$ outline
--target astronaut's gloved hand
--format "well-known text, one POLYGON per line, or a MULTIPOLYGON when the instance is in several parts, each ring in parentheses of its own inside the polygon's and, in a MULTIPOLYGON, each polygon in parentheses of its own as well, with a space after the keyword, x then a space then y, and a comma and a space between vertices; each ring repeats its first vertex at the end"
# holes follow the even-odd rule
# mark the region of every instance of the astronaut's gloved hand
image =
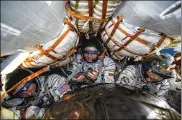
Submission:
POLYGON ((28 119, 38 119, 42 118, 43 114, 44 114, 45 110, 44 108, 40 108, 37 106, 30 106, 30 107, 26 109, 25 118, 28 119))

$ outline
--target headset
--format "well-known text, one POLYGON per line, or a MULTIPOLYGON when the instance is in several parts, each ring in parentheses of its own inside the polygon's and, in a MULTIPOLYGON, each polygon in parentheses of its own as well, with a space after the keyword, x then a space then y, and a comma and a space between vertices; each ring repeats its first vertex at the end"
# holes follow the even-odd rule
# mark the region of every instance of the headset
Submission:
POLYGON ((163 79, 171 78, 171 76, 167 75, 164 74, 159 71, 153 69, 152 66, 145 64, 143 64, 143 67, 145 71, 148 71, 149 69, 154 73, 159 76, 165 78, 163 79))

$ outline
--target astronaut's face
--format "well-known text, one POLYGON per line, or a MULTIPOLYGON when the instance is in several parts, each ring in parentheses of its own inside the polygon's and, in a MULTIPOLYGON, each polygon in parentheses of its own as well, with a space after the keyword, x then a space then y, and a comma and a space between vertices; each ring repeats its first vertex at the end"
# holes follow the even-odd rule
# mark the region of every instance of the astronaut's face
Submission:
POLYGON ((154 73, 149 69, 147 72, 147 78, 148 76, 147 80, 146 78, 147 82, 154 82, 163 80, 165 78, 163 78, 158 75, 154 73))
POLYGON ((32 83, 28 88, 21 93, 21 97, 24 97, 35 96, 36 92, 36 84, 34 83, 32 83))
POLYGON ((94 62, 92 61, 98 57, 98 52, 97 48, 93 47, 87 47, 84 49, 84 53, 83 54, 86 61, 92 63, 90 62, 94 62))

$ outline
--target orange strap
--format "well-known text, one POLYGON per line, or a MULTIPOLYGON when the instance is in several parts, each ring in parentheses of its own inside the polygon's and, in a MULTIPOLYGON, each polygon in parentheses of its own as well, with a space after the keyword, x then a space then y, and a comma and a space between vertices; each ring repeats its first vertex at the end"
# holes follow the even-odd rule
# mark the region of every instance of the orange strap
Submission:
POLYGON ((52 45, 50 49, 48 49, 48 53, 49 52, 55 49, 58 44, 63 40, 68 33, 69 31, 69 29, 67 29, 56 42, 52 45))
MULTIPOLYGON (((54 49, 56 48, 59 43, 63 40, 68 33, 70 29, 68 29, 68 30, 64 32, 61 36, 50 48, 46 50, 42 49, 42 46, 41 45, 37 45, 36 48, 37 49, 41 51, 39 55, 40 56, 41 56, 45 55, 53 60, 57 60, 57 58, 50 54, 48 53, 51 51, 55 53, 57 53, 54 49)), ((71 24, 70 20, 69 20, 65 18, 64 21, 65 24, 67 24, 73 29, 77 32, 76 28, 71 24)), ((28 62, 32 62, 33 58, 31 58, 33 57, 29 58, 25 61, 28 62)))
POLYGON ((49 53, 46 49, 44 55, 45 55, 53 60, 56 60, 57 58, 50 54, 49 53))
POLYGON ((110 36, 113 36, 116 30, 119 26, 120 22, 124 21, 123 20, 123 17, 121 16, 117 16, 117 18, 118 20, 113 29, 110 36))
POLYGON ((56 54, 58 53, 54 50, 51 51, 54 52, 56 54))
MULTIPOLYGON (((46 49, 45 51, 42 47, 44 46, 38 45, 37 47, 36 45, 37 51, 38 49, 41 53, 39 54, 42 54, 42 52, 44 56, 45 55, 53 60, 54 60, 58 59, 50 54, 49 53, 46 49)), ((57 52, 53 50, 55 54, 56 52, 57 54, 57 52)), ((40 55, 40 56, 41 56, 42 55, 40 55)))
MULTIPOLYGON (((118 47, 120 47, 120 46, 111 36, 110 40, 118 47)), ((127 49, 128 48, 123 48, 124 50, 133 54, 138 55, 140 54, 134 53, 134 52, 127 49)), ((106 33, 105 31, 106 35, 108 34, 106 33)), ((114 51, 113 50, 113 52, 114 52, 114 51)))
POLYGON ((64 18, 64 22, 66 25, 67 23, 69 27, 78 33, 77 29, 75 27, 71 22, 70 19, 64 18))
POLYGON ((106 15, 107 7, 108 0, 104 0, 103 2, 102 9, 102 19, 105 19, 106 15))
POLYGON ((115 52, 119 51, 126 47, 127 47, 127 45, 131 43, 136 37, 144 31, 144 28, 139 28, 139 30, 135 35, 130 38, 130 40, 129 40, 123 45, 118 49, 113 52, 115 52))
POLYGON ((158 42, 157 45, 152 47, 148 54, 146 54, 146 58, 147 58, 154 54, 155 52, 155 47, 159 48, 161 44, 162 44, 165 39, 166 35, 162 33, 162 37, 161 38, 158 42))
POLYGON ((90 0, 88 0, 88 4, 89 12, 89 16, 92 17, 93 11, 93 2, 90 0))
POLYGON ((147 46, 151 45, 150 44, 148 41, 144 40, 139 37, 136 37, 136 41, 138 41, 138 42, 147 46))
POLYGON ((156 46, 158 49, 160 47, 164 40, 165 40, 166 36, 164 33, 162 33, 162 37, 158 42, 156 46))
POLYGON ((19 86, 26 83, 39 75, 46 71, 49 67, 50 66, 46 66, 46 67, 40 70, 35 73, 31 74, 32 75, 25 77, 27 78, 22 79, 21 81, 16 84, 11 88, 4 93, 3 93, 1 97, 4 97, 6 94, 15 89, 19 86))
MULTIPOLYGON (((36 49, 40 50, 40 52, 39 56, 41 56, 45 55, 53 60, 56 60, 57 58, 50 54, 48 53, 51 51, 55 53, 58 53, 54 50, 58 44, 63 40, 68 33, 69 32, 69 28, 68 30, 64 32, 61 36, 50 48, 46 50, 42 49, 42 46, 41 45, 37 45, 36 48, 36 49)), ((77 32, 76 28, 75 28, 67 18, 65 18, 64 21, 65 24, 67 24, 73 29, 77 32)), ((31 62, 33 60, 32 56, 31 58, 29 58, 25 61, 27 62, 31 62)))
MULTIPOLYGON (((44 51, 46 52, 43 52, 43 54, 49 57, 54 60, 58 59, 49 54, 49 52, 54 50, 57 46, 65 37, 69 32, 70 29, 67 29, 55 43, 47 50, 44 51)), ((67 24, 73 29, 77 32, 76 28, 72 25, 70 20, 66 18, 64 20, 65 25, 66 24, 67 24)), ((41 56, 42 54, 42 53, 40 54, 41 56)))
MULTIPOLYGON (((78 11, 78 9, 80 0, 76 0, 75 2, 76 2, 74 7, 76 8, 74 9, 77 13, 78 11)), ((78 29, 78 25, 79 19, 76 19, 76 25, 78 29)), ((72 20, 72 17, 69 18, 72 20)))
MULTIPOLYGON (((88 0, 88 4, 89 12, 89 16, 92 17, 93 15, 93 1, 92 0, 88 0)), ((92 21, 89 21, 89 32, 93 33, 93 30, 92 21)))
MULTIPOLYGON (((69 32, 69 28, 66 32, 64 32, 60 38, 47 50, 42 49, 42 46, 40 45, 39 44, 36 48, 41 51, 40 52, 39 56, 43 56, 44 55, 52 59, 52 60, 56 60, 57 58, 50 54, 49 53, 50 51, 54 51, 52 52, 57 53, 54 49, 55 49, 57 45, 61 42, 68 33, 69 32)), ((31 58, 33 57, 29 58, 26 60, 24 61, 28 62, 32 62, 33 58, 31 58)))
POLYGON ((118 21, 117 22, 114 27, 111 33, 111 34, 104 44, 107 45, 107 44, 110 40, 111 36, 112 37, 119 26, 120 22, 122 22, 123 18, 122 16, 117 16, 118 21))
MULTIPOLYGON (((41 52, 42 52, 45 51, 41 48, 44 46, 40 45, 36 45, 35 48, 36 49, 40 51, 41 52), (42 51, 42 50, 43 50, 44 51, 42 51)), ((24 63, 28 62, 32 62, 33 61, 34 63, 33 59, 35 58, 29 56, 24 62, 24 63)), ((26 65, 27 67, 27 64, 26 65)), ((23 67, 22 66, 22 68, 23 68, 23 67)))
MULTIPOLYGON (((147 46, 151 44, 149 42, 145 40, 140 38, 141 37, 137 37, 135 38, 136 40, 137 41, 147 46)), ((123 28, 118 27, 118 30, 125 34, 127 36, 121 40, 127 39, 125 38, 127 37, 131 37, 131 35, 122 29, 123 28)), ((112 20, 112 25, 110 27, 115 24, 114 20, 112 18, 111 22, 112 20)))
MULTIPOLYGON (((106 15, 107 7, 108 0, 104 0, 102 6, 102 19, 106 19, 106 15)), ((104 22, 100 24, 98 31, 100 31, 101 27, 103 26, 104 22)), ((102 32, 103 31, 99 32, 102 33, 102 32)))
POLYGON ((25 64, 26 67, 23 66, 22 64, 19 67, 23 69, 30 67, 30 65, 34 66, 34 65, 30 64, 31 62, 27 62, 27 61, 22 62, 25 64), (30 64, 30 65, 29 64, 30 64))
MULTIPOLYGON (((77 13, 70 9, 69 3, 68 1, 65 5, 65 9, 67 12, 67 13, 76 18, 88 21, 89 20, 91 20, 92 22, 93 18, 89 16, 85 16, 81 14, 77 13)), ((97 21, 101 23, 106 21, 108 19, 99 19, 95 18, 93 19, 97 19, 97 21)))
POLYGON ((63 60, 67 58, 65 57, 68 57, 73 53, 77 51, 75 48, 76 48, 77 44, 77 43, 79 39, 78 38, 72 48, 69 49, 66 55, 63 55, 61 59, 58 60, 63 60))
POLYGON ((56 42, 47 50, 42 50, 42 52, 38 55, 42 56, 45 55, 49 57, 54 60, 56 59, 58 59, 49 54, 49 52, 55 49, 57 45, 61 42, 68 33, 70 31, 68 30, 70 29, 66 30, 56 42))
MULTIPOLYGON (((126 32, 122 29, 119 27, 118 28, 119 30, 127 36, 132 36, 130 34, 126 32)), ((115 23, 113 19, 111 20, 112 24, 107 28, 109 28, 114 25, 118 23, 115 23)))
MULTIPOLYGON (((40 50, 40 52, 39 56, 41 56, 45 55, 55 61, 55 60, 59 59, 48 53, 51 51, 55 53, 58 53, 53 49, 55 49, 57 45, 61 42, 68 33, 70 29, 68 29, 68 30, 64 32, 61 36, 50 48, 46 50, 42 49, 42 46, 41 45, 37 45, 36 48, 36 49, 40 50)), ((77 29, 72 25, 70 20, 66 18, 64 18, 64 22, 66 25, 67 23, 69 27, 78 33, 77 29)), ((35 66, 30 63, 33 61, 33 57, 29 57, 31 58, 26 59, 24 63, 28 62, 33 66, 35 66)), ((74 46, 75 48, 75 45, 74 46)))

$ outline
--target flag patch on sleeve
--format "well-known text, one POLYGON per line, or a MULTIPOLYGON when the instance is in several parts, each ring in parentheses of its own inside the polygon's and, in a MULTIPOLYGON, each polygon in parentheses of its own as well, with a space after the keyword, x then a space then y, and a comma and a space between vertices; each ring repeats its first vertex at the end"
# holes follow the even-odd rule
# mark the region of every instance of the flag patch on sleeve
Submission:
POLYGON ((114 69, 110 69, 108 70, 109 72, 108 76, 114 76, 115 69, 114 71, 114 69))
POLYGON ((59 89, 57 89, 60 95, 65 93, 69 88, 69 85, 65 83, 65 84, 59 87, 57 88, 59 89))

